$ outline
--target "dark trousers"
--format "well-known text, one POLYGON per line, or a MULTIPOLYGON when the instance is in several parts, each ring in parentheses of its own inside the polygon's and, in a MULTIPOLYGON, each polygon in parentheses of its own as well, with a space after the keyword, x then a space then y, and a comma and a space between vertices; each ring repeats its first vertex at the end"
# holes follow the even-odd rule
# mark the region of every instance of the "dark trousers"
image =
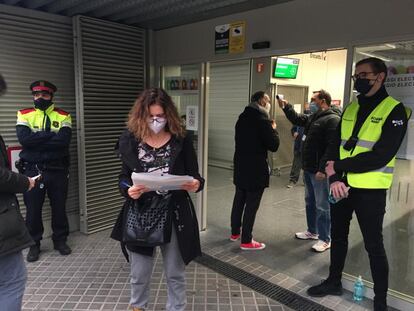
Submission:
POLYGON ((351 189, 348 198, 340 201, 336 204, 331 205, 331 259, 329 280, 340 281, 348 248, 348 241, 349 227, 353 212, 355 212, 363 237, 365 248, 368 253, 374 286, 375 299, 374 300, 375 310, 385 310, 388 285, 388 275, 389 267, 383 241, 382 229, 386 203, 386 190, 380 189, 351 189))
POLYGON ((297 183, 299 179, 300 173, 302 166, 302 159, 301 152, 295 150, 291 169, 289 181, 295 183, 297 183))
POLYGON ((249 191, 241 189, 236 186, 236 192, 234 198, 231 216, 231 222, 232 234, 240 234, 240 229, 242 233, 241 243, 250 243, 252 239, 252 233, 253 227, 255 220, 256 214, 260 204, 264 189, 261 189, 253 191, 249 191))
MULTIPOLYGON (((27 208, 26 221, 26 225, 34 241, 39 244, 43 234, 44 230, 42 218, 42 209, 44 202, 46 193, 47 193, 50 203, 52 215, 52 231, 53 229, 52 240, 55 242, 65 242, 69 233, 69 226, 66 211, 66 201, 68 189, 68 173, 67 168, 63 170, 51 170, 43 171, 41 179, 37 182, 35 187, 30 191, 24 193, 24 202, 27 208)), ((25 173, 26 176, 35 176, 39 173, 36 168, 26 168, 25 173)))

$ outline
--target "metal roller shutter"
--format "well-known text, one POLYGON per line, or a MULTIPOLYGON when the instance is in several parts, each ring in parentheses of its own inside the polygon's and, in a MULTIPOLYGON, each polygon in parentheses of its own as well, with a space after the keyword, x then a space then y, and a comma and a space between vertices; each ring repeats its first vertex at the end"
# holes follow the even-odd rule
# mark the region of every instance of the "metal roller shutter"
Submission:
POLYGON ((120 171, 120 161, 114 154, 114 146, 125 125, 128 113, 139 92, 144 88, 145 56, 145 33, 142 29, 80 16, 74 19, 75 29, 76 62, 77 74, 77 97, 79 101, 80 118, 79 154, 81 166, 79 171, 80 179, 80 206, 81 212, 80 223, 81 231, 85 233, 91 233, 112 227, 122 205, 123 200, 118 192, 117 177, 120 171))
POLYGON ((219 63, 212 63, 210 66, 210 73, 209 106, 208 159, 210 165, 218 166, 228 168, 232 167, 234 151, 234 127, 239 115, 247 105, 249 101, 250 69, 250 60, 242 60, 240 61, 234 61, 219 63))
MULTIPOLYGON (((28 86, 35 80, 44 79, 53 82, 58 88, 54 101, 58 107, 71 113, 73 120, 73 134, 70 148, 71 156, 70 178, 67 208, 71 231, 79 229, 79 212, 77 152, 76 117, 75 90, 73 62, 73 45, 72 22, 70 18, 57 16, 23 9, 0 5, 0 70, 8 84, 8 93, 0 98, 0 131, 7 145, 18 145, 15 129, 17 110, 33 106, 33 100, 28 86)), ((43 218, 46 223, 51 219, 49 203, 47 199, 43 211, 43 218)), ((45 237, 50 233, 50 224, 45 224, 45 237)), ((20 201, 23 213, 25 214, 25 209, 20 196, 20 201)))

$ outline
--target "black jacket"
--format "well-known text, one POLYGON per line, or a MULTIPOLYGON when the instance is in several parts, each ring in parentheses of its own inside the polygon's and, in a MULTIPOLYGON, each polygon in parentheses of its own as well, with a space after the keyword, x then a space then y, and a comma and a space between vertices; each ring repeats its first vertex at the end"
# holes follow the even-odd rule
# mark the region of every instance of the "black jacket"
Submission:
POLYGON ((25 192, 29 186, 29 182, 26 176, 12 172, 8 168, 8 162, 6 150, 4 142, 0 135, 0 257, 17 252, 34 244, 26 228, 24 220, 20 213, 19 205, 15 193, 25 192))
POLYGON ((311 115, 299 114, 293 109, 292 105, 287 104, 283 110, 286 116, 293 124, 304 127, 304 140, 302 144, 302 164, 303 170, 313 173, 321 172, 325 172, 325 166, 327 159, 327 153, 326 153, 328 146, 335 142, 337 126, 340 120, 340 110, 333 107, 326 110, 319 110, 311 115))
MULTIPOLYGON (((187 191, 179 190, 172 191, 171 210, 172 220, 176 230, 179 247, 184 263, 187 264, 196 257, 201 255, 201 251, 198 222, 196 216, 195 210, 187 191)), ((187 138, 177 138, 173 137, 171 142, 173 150, 169 165, 169 173, 176 175, 188 175, 192 176, 200 181, 200 188, 196 191, 201 191, 204 186, 204 180, 199 174, 196 154, 191 139, 187 138)), ((132 172, 143 172, 143 168, 138 160, 138 145, 139 141, 135 139, 132 133, 126 129, 119 139, 115 149, 117 154, 122 162, 122 170, 119 176, 119 186, 122 180, 129 184, 132 184, 131 177, 132 172)), ((127 189, 120 186, 121 194, 127 199, 119 215, 111 235, 115 240, 122 241, 123 211, 130 198, 127 193, 127 189)), ((141 247, 126 245, 129 250, 145 255, 153 256, 153 247, 141 247)), ((144 195, 151 195, 151 192, 143 195, 139 200, 145 199, 144 195)))
POLYGON ((248 105, 240 115, 235 127, 235 142, 234 165, 234 176, 233 181, 236 186, 244 190, 255 191, 269 186, 269 166, 267 162, 267 157, 268 151, 276 152, 279 146, 279 139, 277 131, 272 128, 270 119, 261 111, 248 105))

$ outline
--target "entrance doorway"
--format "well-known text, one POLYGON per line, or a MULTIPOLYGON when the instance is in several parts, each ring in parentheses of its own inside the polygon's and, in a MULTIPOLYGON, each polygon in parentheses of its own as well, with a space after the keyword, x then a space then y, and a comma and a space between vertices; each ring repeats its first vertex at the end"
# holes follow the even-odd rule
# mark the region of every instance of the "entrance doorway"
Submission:
POLYGON ((300 181, 293 189, 288 189, 290 165, 293 158, 293 139, 291 133, 292 124, 287 120, 282 110, 275 104, 274 97, 278 94, 283 94, 286 99, 295 106, 298 112, 302 112, 304 103, 309 101, 313 91, 324 89, 331 93, 333 99, 338 103, 343 104, 347 50, 338 50, 289 55, 283 57, 299 59, 296 78, 273 78, 275 57, 260 57, 259 66, 252 60, 244 60, 215 63, 210 63, 209 87, 207 88, 208 108, 208 146, 207 227, 204 237, 209 246, 225 245, 233 252, 239 254, 247 259, 263 264, 274 269, 283 271, 290 276, 302 281, 316 280, 325 276, 323 273, 329 261, 329 253, 314 255, 310 250, 311 245, 294 239, 294 233, 306 229, 306 221, 304 201, 304 188, 300 181), (257 215, 253 232, 254 238, 267 244, 266 250, 259 255, 240 251, 239 243, 229 241, 230 233, 230 218, 235 188, 233 184, 234 127, 239 115, 249 103, 251 94, 260 90, 267 91, 273 100, 271 114, 276 121, 280 139, 280 146, 278 151, 270 156, 273 161, 273 168, 281 168, 280 175, 275 174, 270 177, 270 187, 265 190, 257 215))
POLYGON ((295 110, 300 113, 303 112, 304 103, 308 101, 308 86, 292 85, 279 85, 275 83, 271 87, 273 105, 272 117, 276 122, 280 140, 285 143, 280 144, 278 151, 275 153, 271 153, 269 163, 273 175, 279 175, 282 168, 291 167, 293 156, 293 143, 291 130, 292 126, 290 122, 285 116, 283 111, 276 103, 276 94, 283 94, 284 97, 289 99, 290 103, 294 103, 295 110))

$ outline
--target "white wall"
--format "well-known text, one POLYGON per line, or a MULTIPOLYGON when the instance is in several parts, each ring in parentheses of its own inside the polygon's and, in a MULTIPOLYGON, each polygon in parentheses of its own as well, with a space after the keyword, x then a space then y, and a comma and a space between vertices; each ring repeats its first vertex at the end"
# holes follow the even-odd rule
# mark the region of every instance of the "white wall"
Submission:
POLYGON ((155 32, 155 51, 157 64, 186 63, 250 57, 255 56, 288 54, 333 48, 346 47, 350 44, 359 44, 371 41, 386 41, 392 38, 399 40, 410 38, 414 38, 414 0, 349 0, 345 1, 337 0, 296 0, 290 2, 186 25, 155 32), (246 20, 246 50, 245 54, 221 55, 215 55, 214 48, 214 26, 239 20, 246 20), (251 46, 252 42, 268 40, 272 43, 270 49, 253 53, 251 46))
POLYGON ((313 91, 324 89, 330 93, 333 99, 340 99, 343 105, 344 86, 346 63, 346 50, 334 50, 336 51, 318 52, 312 54, 315 57, 311 57, 310 53, 287 55, 285 56, 292 58, 297 58, 300 60, 296 79, 271 79, 271 83, 294 85, 309 86, 309 98, 313 91))

